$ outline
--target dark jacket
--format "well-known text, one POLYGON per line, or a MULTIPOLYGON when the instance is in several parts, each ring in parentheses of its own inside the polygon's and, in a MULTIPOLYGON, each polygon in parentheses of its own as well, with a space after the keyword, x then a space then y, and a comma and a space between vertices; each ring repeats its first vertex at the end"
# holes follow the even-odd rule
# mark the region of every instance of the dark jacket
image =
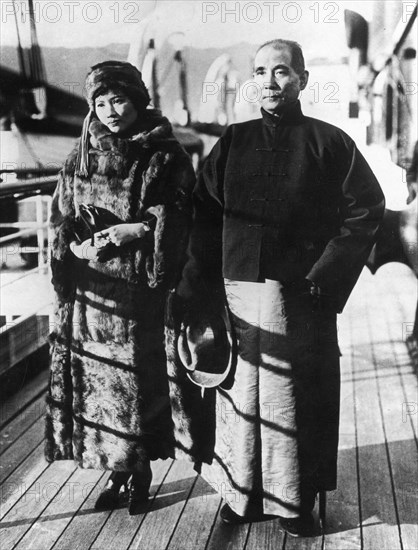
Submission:
POLYGON ((261 281, 267 278, 291 284, 303 283, 307 277, 335 299, 337 311, 342 310, 369 255, 384 209, 384 196, 373 173, 351 138, 341 130, 329 124, 303 115, 298 102, 291 106, 278 118, 262 110, 262 119, 231 125, 209 155, 194 191, 195 219, 189 250, 189 259, 179 291, 181 297, 189 299, 197 293, 204 293, 223 277, 244 281, 261 281))

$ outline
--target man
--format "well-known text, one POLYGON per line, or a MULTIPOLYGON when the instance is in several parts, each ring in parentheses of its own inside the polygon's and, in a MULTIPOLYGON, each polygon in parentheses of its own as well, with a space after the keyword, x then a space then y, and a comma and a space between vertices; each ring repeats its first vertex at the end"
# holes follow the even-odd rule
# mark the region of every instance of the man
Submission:
POLYGON ((255 57, 254 81, 260 86, 262 119, 231 125, 209 155, 195 189, 195 218, 189 250, 189 258, 178 293, 195 312, 217 310, 225 294, 237 343, 237 362, 233 380, 227 387, 216 389, 216 440, 211 464, 202 464, 201 474, 227 501, 220 513, 227 524, 261 519, 267 515, 279 516, 282 529, 295 536, 313 534, 312 511, 317 493, 335 489, 337 458, 339 411, 339 352, 337 340, 336 313, 341 312, 369 255, 384 209, 384 197, 376 179, 350 137, 338 128, 302 114, 298 96, 308 83, 302 51, 296 42, 275 39, 261 46, 255 57))

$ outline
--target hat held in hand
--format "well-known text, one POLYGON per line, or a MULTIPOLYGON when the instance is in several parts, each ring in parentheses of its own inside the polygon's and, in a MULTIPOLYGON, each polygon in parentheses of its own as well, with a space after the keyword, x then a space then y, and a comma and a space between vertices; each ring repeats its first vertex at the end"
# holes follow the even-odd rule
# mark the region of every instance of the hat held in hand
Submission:
POLYGON ((177 344, 178 355, 182 363, 187 370, 187 375, 190 380, 197 385, 206 388, 213 388, 220 385, 226 378, 230 371, 232 362, 232 350, 231 327, 226 306, 221 314, 213 315, 196 314, 185 319, 181 329, 177 344))

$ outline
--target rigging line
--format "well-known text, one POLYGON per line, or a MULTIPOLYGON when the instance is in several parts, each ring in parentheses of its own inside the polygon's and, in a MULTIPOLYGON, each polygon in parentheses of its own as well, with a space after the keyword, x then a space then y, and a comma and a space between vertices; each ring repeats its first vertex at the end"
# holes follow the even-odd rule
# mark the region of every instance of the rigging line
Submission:
MULTIPOLYGON (((180 80, 183 78, 181 72, 185 65, 185 62, 183 56, 183 48, 179 48, 174 45, 174 49, 175 51, 173 56, 173 60, 180 64, 180 80)), ((177 63, 170 63, 168 67, 162 77, 160 78, 159 87, 163 86, 171 71, 176 64, 177 63)), ((168 36, 167 40, 169 43, 169 39, 174 35, 180 35, 184 36, 184 32, 173 32, 168 36)), ((180 86, 183 84, 180 82, 180 86)))
POLYGON ((17 35, 18 41, 18 52, 20 68, 22 74, 25 80, 27 81, 27 75, 25 65, 21 40, 17 17, 17 10, 15 2, 15 0, 12 0, 13 4, 13 10, 14 16, 17 35))
POLYGON ((32 77, 36 83, 41 85, 45 83, 45 72, 42 54, 38 41, 35 20, 35 15, 34 11, 33 0, 28 0, 29 4, 30 23, 31 39, 31 47, 32 73, 32 77))

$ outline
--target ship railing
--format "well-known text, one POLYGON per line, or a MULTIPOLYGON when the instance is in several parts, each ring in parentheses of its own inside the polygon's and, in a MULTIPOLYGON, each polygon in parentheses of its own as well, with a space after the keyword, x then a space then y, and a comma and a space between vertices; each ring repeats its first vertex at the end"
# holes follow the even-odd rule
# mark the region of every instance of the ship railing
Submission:
MULTIPOLYGON (((0 237, 0 247, 3 254, 37 254, 38 266, 32 269, 28 269, 12 278, 0 278, 1 293, 15 292, 13 286, 23 279, 27 279, 27 285, 33 284, 33 277, 39 275, 49 275, 49 245, 51 241, 51 234, 48 221, 50 216, 53 190, 57 182, 57 175, 40 178, 34 178, 16 181, 12 183, 3 180, 0 184, 0 200, 16 201, 21 202, 30 213, 34 219, 0 223, 0 229, 18 230, 11 234, 0 237), (23 242, 30 237, 35 237, 34 246, 22 246, 23 242)), ((34 310, 22 315, 16 315, 10 310, 1 315, 0 340, 0 377, 16 365, 46 344, 51 327, 52 299, 52 294, 51 299, 44 303, 38 303, 34 310)), ((15 296, 17 304, 19 296, 15 296)), ((16 311, 20 308, 16 305, 16 311)))

